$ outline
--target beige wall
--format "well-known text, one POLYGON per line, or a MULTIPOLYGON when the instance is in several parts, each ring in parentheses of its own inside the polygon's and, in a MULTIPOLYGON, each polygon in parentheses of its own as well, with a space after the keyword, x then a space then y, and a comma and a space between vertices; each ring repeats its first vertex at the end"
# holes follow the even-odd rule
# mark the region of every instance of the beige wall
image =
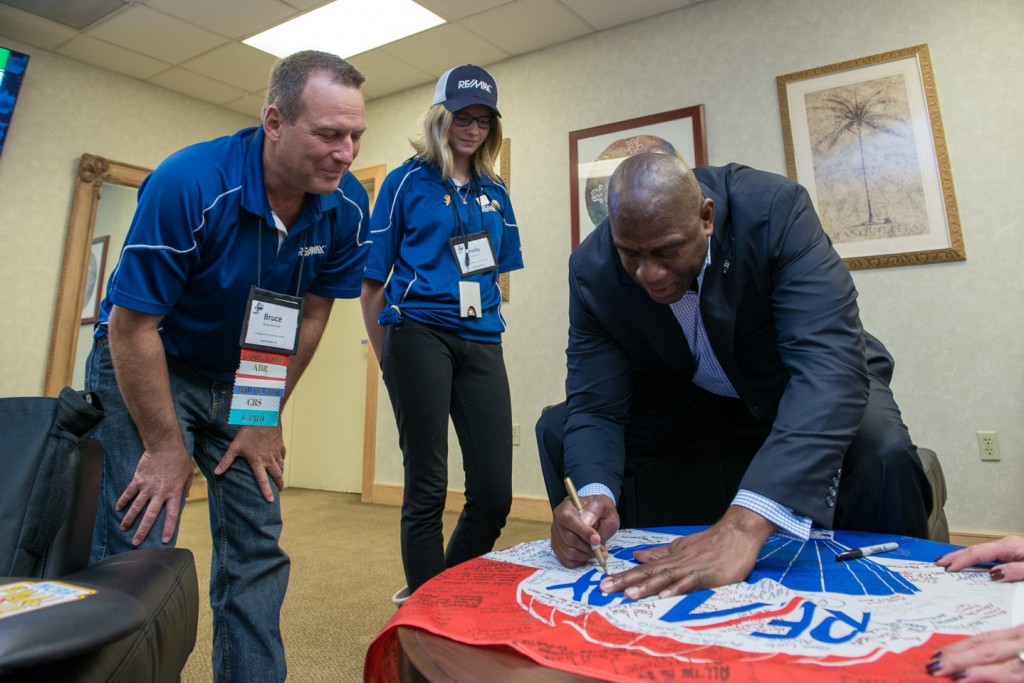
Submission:
MULTIPOLYGON (((737 162, 785 173, 775 76, 922 43, 930 46, 969 260, 964 263, 855 272, 864 324, 887 344, 898 361, 894 389, 915 440, 939 452, 949 483, 948 515, 953 530, 995 533, 1024 530, 1024 509, 1018 504, 1024 485, 1024 360, 1018 340, 1024 331, 1021 309, 1022 197, 1024 90, 1024 5, 1016 0, 905 0, 899 4, 881 0, 714 0, 494 65, 507 137, 512 138, 512 195, 521 229, 527 269, 512 274, 512 300, 502 309, 511 326, 504 343, 511 377, 514 420, 522 425, 523 445, 515 449, 514 487, 519 496, 544 495, 532 429, 542 407, 562 399, 567 318, 566 262, 569 252, 568 131, 700 103, 705 105, 710 163, 737 162), (980 429, 998 430, 1004 455, 1001 463, 980 463, 974 433, 980 429)), ((8 296, 0 352, 5 360, 0 395, 39 393, 41 388, 75 160, 86 151, 150 167, 177 147, 246 125, 246 117, 9 41, 4 43, 32 54, 24 92, 0 165, 0 223, 7 257, 0 279, 8 296)), ((369 130, 357 166, 385 163, 392 169, 411 154, 407 140, 432 93, 432 85, 368 103, 369 130)), ((401 465, 390 407, 383 387, 378 408, 378 481, 400 483, 401 465)), ((460 461, 454 446, 451 463, 453 489, 461 487, 460 461)))
MULTIPOLYGON (((894 389, 915 440, 939 452, 949 483, 948 513, 952 529, 983 532, 1024 532, 1024 418, 1024 373, 1021 259, 1024 254, 1024 191, 1019 180, 1024 167, 1023 119, 1024 5, 1016 0, 905 0, 897 4, 885 0, 715 0, 494 65, 505 131, 512 144, 512 197, 520 225, 526 269, 512 274, 512 300, 502 309, 510 324, 504 346, 511 376, 514 421, 522 424, 523 445, 515 449, 514 488, 518 495, 544 496, 532 428, 543 406, 562 399, 567 319, 566 259, 569 253, 568 135, 569 131, 701 103, 705 108, 710 163, 738 161, 768 170, 786 173, 775 77, 779 75, 923 43, 930 46, 969 260, 963 263, 854 272, 865 326, 888 345, 898 361, 894 389), (998 431, 1004 456, 1001 463, 980 463, 974 433, 981 429, 998 431)), ((432 85, 369 103, 369 130, 359 162, 394 167, 411 154, 407 141, 431 95, 432 85)), ((378 413, 378 481, 401 482, 401 465, 390 407, 383 388, 378 413)), ((453 488, 462 486, 458 453, 454 447, 450 465, 453 488)))
POLYGON ((41 394, 42 389, 75 172, 81 154, 91 153, 117 161, 152 168, 173 151, 188 144, 232 132, 256 121, 236 112, 180 96, 175 93, 5 38, 0 28, 0 44, 31 55, 12 123, 0 159, 0 233, 3 237, 0 289, 5 295, 0 351, 3 361, 0 376, 0 396, 41 394))

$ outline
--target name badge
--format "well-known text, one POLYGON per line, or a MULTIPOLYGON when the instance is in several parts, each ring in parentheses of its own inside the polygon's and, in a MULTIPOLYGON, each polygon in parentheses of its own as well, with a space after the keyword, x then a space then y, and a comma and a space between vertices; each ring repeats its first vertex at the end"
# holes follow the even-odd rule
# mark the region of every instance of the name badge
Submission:
POLYGON ((281 404, 285 391, 290 356, 284 354, 242 349, 239 366, 236 372, 228 423, 233 425, 254 426, 274 426, 278 424, 281 404))
POLYGON ((228 424, 248 426, 276 426, 279 422, 281 402, 284 395, 290 358, 297 350, 303 303, 301 298, 278 293, 252 286, 240 339, 241 351, 239 366, 236 372, 228 424))
POLYGON ((298 340, 303 303, 301 298, 278 293, 253 286, 250 291, 247 312, 241 333, 240 344, 243 348, 293 355, 297 352, 298 340))
POLYGON ((475 281, 468 281, 464 280, 459 282, 459 292, 460 316, 464 318, 479 318, 482 314, 480 284, 475 281))
POLYGON ((484 231, 480 231, 466 236, 454 237, 449 240, 453 255, 460 271, 461 276, 465 277, 494 270, 497 266, 492 243, 489 234, 484 231))

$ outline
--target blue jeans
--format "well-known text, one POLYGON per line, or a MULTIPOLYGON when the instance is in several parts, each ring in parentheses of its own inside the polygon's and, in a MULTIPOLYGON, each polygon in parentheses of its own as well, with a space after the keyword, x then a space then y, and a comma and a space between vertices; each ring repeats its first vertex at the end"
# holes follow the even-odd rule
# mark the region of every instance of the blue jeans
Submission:
MULTIPOLYGON (((239 457, 225 474, 216 477, 212 472, 239 429, 227 423, 232 394, 232 384, 211 380, 168 358, 171 391, 185 444, 208 483, 208 499, 213 545, 210 586, 210 601, 213 613, 213 674, 217 682, 283 681, 287 675, 279 618, 289 578, 290 560, 279 544, 282 525, 279 494, 273 482, 276 502, 267 504, 246 461, 239 457)), ((98 393, 107 415, 96 434, 104 449, 103 480, 90 561, 133 549, 131 541, 135 528, 122 532, 119 525, 124 514, 115 510, 115 503, 131 481, 144 447, 116 384, 107 338, 97 339, 86 363, 86 388, 98 393)), ((162 547, 160 536, 167 509, 163 510, 141 547, 162 547)), ((170 546, 176 543, 177 530, 170 546)))

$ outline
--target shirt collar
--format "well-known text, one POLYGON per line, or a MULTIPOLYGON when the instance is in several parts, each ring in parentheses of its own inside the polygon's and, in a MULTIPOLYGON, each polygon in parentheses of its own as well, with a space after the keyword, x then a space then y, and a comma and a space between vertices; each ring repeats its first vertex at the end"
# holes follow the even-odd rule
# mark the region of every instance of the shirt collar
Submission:
POLYGON ((698 276, 695 281, 691 285, 691 290, 699 293, 705 273, 711 264, 711 237, 706 238, 708 242, 706 255, 704 263, 698 276))
POLYGON ((267 200, 262 170, 262 154, 264 138, 262 127, 256 127, 252 129, 252 134, 245 143, 244 152, 241 195, 241 207, 257 216, 262 216, 265 220, 272 221, 269 204, 267 200))

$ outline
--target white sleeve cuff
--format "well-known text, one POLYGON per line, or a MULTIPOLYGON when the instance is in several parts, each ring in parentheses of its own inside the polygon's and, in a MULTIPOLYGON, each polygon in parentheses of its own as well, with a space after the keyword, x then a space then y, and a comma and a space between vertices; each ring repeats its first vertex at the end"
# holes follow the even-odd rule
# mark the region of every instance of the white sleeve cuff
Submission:
POLYGON ((796 514, 790 509, 772 500, 748 490, 740 489, 734 499, 733 504, 749 509, 764 517, 779 527, 781 534, 803 541, 809 540, 811 529, 811 518, 796 514))
POLYGON ((615 497, 607 486, 599 483, 591 483, 584 486, 576 491, 580 497, 598 495, 604 495, 612 499, 613 505, 618 505, 615 497))

